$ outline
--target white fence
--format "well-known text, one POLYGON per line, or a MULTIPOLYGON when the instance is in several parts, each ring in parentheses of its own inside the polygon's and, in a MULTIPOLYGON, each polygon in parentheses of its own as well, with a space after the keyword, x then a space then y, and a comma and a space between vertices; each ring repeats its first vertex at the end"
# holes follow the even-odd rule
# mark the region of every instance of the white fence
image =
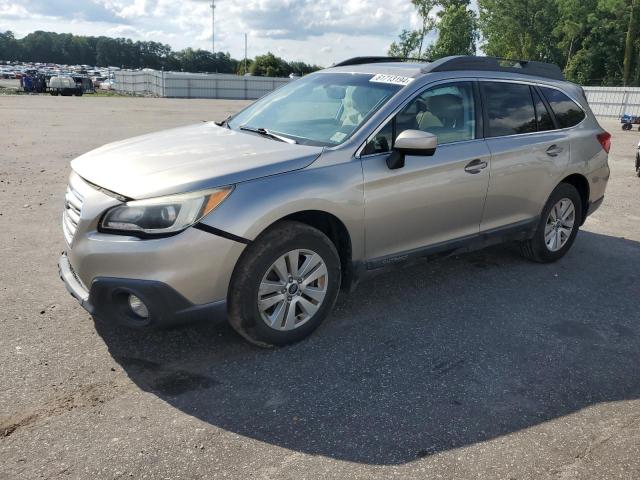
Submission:
POLYGON ((240 76, 229 74, 198 74, 175 72, 149 71, 120 71, 115 73, 115 89, 122 92, 153 95, 157 96, 175 98, 204 98, 227 99, 256 99, 289 82, 288 78, 240 76))
POLYGON ((589 103, 596 116, 617 118, 621 116, 625 113, 629 113, 633 115, 640 115, 640 88, 636 87, 584 87, 589 103))
MULTIPOLYGON (((129 93, 146 94, 163 97, 179 98, 252 99, 256 99, 289 82, 289 78, 249 77, 226 74, 199 74, 146 70, 148 71, 119 71, 115 73, 115 90, 129 93)), ((640 88, 624 87, 584 87, 587 98, 595 115, 605 117, 618 117, 628 112, 635 115, 640 115, 640 88)))

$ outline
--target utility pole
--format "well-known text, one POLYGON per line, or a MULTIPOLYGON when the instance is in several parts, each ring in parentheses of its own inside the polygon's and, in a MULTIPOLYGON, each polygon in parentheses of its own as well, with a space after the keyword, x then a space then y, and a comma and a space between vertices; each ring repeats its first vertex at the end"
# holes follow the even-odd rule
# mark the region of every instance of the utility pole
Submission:
POLYGON ((244 72, 245 76, 248 72, 247 71, 247 35, 245 32, 244 36, 245 44, 244 66, 244 72))
POLYGON ((211 4, 212 14, 212 54, 216 55, 215 54, 215 0, 212 0, 211 4))

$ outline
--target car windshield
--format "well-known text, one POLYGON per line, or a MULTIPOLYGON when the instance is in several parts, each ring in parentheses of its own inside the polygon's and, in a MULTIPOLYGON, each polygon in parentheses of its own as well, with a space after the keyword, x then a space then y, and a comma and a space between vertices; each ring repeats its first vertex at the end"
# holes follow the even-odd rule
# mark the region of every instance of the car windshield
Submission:
POLYGON ((402 85, 387 83, 370 74, 316 73, 292 82, 257 101, 230 119, 228 123, 230 128, 266 132, 290 138, 301 144, 325 146, 335 146, 345 141, 376 111, 390 98, 401 89, 402 85))

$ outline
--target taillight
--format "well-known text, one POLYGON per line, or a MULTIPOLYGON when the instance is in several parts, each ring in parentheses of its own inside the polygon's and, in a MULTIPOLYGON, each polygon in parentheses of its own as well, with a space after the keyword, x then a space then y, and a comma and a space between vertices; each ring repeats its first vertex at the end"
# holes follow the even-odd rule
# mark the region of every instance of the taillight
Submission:
POLYGON ((612 138, 611 134, 607 132, 604 132, 598 135, 597 134, 597 138, 602 147, 606 152, 607 153, 609 153, 611 148, 611 138, 612 138))

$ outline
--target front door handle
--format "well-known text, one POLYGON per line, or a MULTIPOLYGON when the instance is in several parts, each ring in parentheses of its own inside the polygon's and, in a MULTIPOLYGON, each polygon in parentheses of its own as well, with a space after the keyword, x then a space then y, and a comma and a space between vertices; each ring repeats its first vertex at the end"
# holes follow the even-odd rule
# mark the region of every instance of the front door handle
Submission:
POLYGON ((465 168, 465 172, 472 174, 477 174, 479 173, 488 166, 487 162, 480 159, 476 159, 467 164, 465 168))
POLYGON ((553 145, 547 149, 546 152, 548 156, 552 157, 556 157, 563 152, 564 149, 555 145, 553 145))

